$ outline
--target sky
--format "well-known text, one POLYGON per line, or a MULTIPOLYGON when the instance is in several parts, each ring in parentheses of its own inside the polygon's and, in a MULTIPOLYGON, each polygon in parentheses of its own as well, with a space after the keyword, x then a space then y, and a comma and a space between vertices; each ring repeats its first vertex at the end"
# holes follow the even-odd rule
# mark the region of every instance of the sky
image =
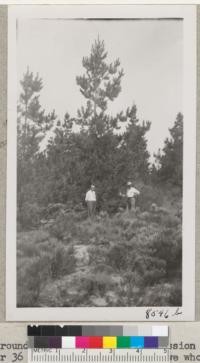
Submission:
POLYGON ((173 126, 177 113, 182 111, 183 44, 183 25, 181 20, 114 20, 110 21, 100 20, 34 19, 25 20, 21 18, 18 22, 17 41, 17 58, 18 82, 22 77, 28 66, 32 72, 37 73, 42 77, 44 86, 41 92, 40 102, 47 112, 55 109, 58 118, 62 120, 67 111, 72 117, 76 116, 77 109, 86 103, 76 83, 76 76, 84 73, 82 62, 83 56, 89 56, 91 47, 95 39, 99 36, 105 43, 105 47, 108 53, 107 62, 112 62, 118 57, 125 74, 121 82, 122 90, 116 99, 109 104, 108 111, 112 115, 136 103, 139 121, 147 120, 151 122, 151 130, 146 134, 148 149, 151 155, 163 147, 164 141, 169 135, 169 128, 173 126))

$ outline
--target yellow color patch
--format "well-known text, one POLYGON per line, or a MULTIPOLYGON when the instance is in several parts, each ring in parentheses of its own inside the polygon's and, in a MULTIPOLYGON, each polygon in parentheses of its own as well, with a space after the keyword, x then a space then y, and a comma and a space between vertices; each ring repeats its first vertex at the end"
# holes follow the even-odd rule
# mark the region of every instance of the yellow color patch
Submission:
POLYGON ((116 337, 112 336, 104 336, 103 339, 103 348, 107 349, 106 348, 110 349, 115 348, 116 348, 117 344, 117 340, 116 337))

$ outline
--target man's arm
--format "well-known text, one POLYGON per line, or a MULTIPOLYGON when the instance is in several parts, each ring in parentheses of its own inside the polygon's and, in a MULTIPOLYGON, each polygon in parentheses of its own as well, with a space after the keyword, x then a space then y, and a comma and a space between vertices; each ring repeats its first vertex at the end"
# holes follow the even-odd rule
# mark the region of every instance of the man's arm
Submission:
POLYGON ((134 189, 134 194, 139 195, 140 193, 140 191, 135 188, 134 189))
POLYGON ((88 200, 88 193, 87 191, 85 198, 86 203, 88 200))
POLYGON ((119 192, 119 196, 122 197, 126 197, 126 194, 120 193, 122 192, 119 192))

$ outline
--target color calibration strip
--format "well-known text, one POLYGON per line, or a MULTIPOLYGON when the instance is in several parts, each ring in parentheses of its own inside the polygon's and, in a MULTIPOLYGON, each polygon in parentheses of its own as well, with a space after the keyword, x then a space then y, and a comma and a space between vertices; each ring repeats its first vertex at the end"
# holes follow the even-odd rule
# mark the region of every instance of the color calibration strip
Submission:
POLYGON ((68 349, 119 349, 123 348, 128 349, 144 349, 151 348, 155 349, 160 348, 165 348, 169 345, 168 328, 169 327, 160 325, 158 326, 148 326, 149 331, 147 331, 147 324, 141 330, 141 327, 130 326, 125 327, 113 326, 67 326, 62 327, 56 326, 28 326, 29 348, 45 348, 68 349), (146 329, 145 335, 140 334, 146 329))
POLYGON ((91 337, 87 336, 67 337, 66 336, 62 337, 61 336, 57 337, 47 337, 38 336, 34 337, 29 337, 29 348, 41 348, 72 349, 120 349, 124 348, 129 349, 131 348, 136 349, 144 349, 151 348, 155 349, 160 348, 164 348, 168 346, 168 338, 163 340, 163 337, 153 337, 131 336, 99 336, 91 337))

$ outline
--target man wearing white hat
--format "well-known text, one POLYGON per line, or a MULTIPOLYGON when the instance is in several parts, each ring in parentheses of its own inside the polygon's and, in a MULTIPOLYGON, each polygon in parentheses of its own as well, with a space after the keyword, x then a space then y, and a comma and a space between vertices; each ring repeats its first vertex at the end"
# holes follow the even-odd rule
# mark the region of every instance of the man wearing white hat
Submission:
POLYGON ((135 188, 134 188, 131 181, 130 180, 127 184, 127 189, 126 193, 127 201, 127 208, 130 212, 130 210, 135 210, 135 199, 136 195, 138 195, 141 193, 135 188))
POLYGON ((87 204, 88 212, 88 217, 90 217, 92 219, 94 217, 96 208, 96 197, 95 186, 92 184, 90 188, 87 192, 86 195, 85 200, 87 204))

